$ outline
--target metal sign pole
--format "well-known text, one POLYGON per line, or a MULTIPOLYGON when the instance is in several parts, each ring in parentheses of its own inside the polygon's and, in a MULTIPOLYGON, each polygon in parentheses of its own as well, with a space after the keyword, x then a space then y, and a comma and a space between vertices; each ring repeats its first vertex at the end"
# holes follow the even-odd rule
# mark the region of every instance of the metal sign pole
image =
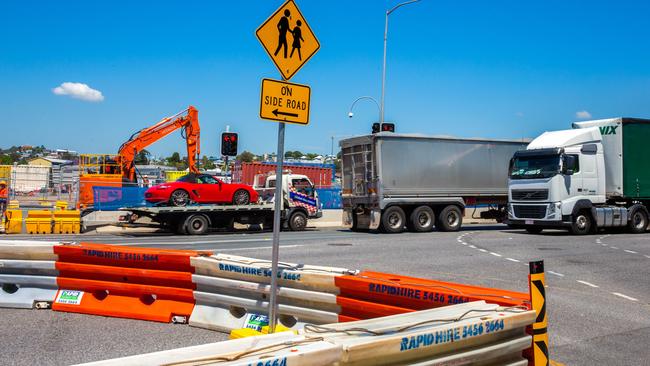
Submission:
POLYGON ((279 122, 278 127, 277 159, 274 202, 275 204, 274 210, 273 233, 272 256, 271 285, 269 308, 269 333, 274 333, 277 321, 277 286, 278 272, 279 250, 279 244, 281 225, 281 212, 283 205, 283 162, 284 148, 285 126, 285 122, 279 122))

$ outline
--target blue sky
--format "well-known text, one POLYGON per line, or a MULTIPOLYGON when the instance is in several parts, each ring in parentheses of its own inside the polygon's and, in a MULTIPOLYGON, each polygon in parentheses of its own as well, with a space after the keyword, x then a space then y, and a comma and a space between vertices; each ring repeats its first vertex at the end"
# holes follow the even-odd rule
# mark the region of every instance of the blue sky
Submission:
MULTIPOLYGON (((240 148, 259 153, 275 151, 277 123, 258 119, 261 78, 279 78, 278 72, 255 37, 254 30, 283 3, 279 1, 5 1, 0 7, 4 16, 0 26, 0 101, 3 117, 0 147, 40 143, 53 148, 69 148, 85 153, 113 153, 130 134, 192 104, 198 108, 202 131, 202 153, 218 155, 220 134, 227 125, 240 134, 240 148), (85 83, 103 94, 103 101, 89 102, 53 93, 53 89, 65 82, 85 83)), ((650 1, 444 1, 424 0, 395 11, 390 17, 386 104, 386 120, 395 121, 398 132, 501 138, 534 137, 544 131, 568 128, 583 110, 594 118, 621 116, 650 117, 650 1)), ((354 119, 346 117, 351 103, 359 96, 368 95, 380 99, 384 11, 399 1, 330 1, 298 0, 298 5, 321 43, 321 49, 291 81, 312 86, 311 124, 307 127, 287 125, 286 149, 329 154, 332 135, 337 139, 369 132, 371 123, 378 119, 377 107, 367 100, 356 105, 354 119)), ((168 155, 185 147, 177 132, 149 149, 157 155, 168 155)))

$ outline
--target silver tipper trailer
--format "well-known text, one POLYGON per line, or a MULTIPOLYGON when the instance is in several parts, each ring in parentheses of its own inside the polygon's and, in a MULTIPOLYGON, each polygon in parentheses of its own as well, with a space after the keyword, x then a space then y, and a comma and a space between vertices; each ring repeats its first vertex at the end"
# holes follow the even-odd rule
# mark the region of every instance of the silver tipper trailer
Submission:
POLYGON ((481 213, 481 218, 506 219, 508 163, 515 152, 525 148, 529 141, 473 139, 446 137, 431 137, 383 132, 375 134, 355 137, 339 141, 342 152, 342 184, 343 224, 353 230, 376 229, 391 233, 403 231, 405 227, 416 232, 424 232, 432 230, 434 226, 441 231, 456 231, 460 229, 466 205, 484 205, 490 209, 481 213))

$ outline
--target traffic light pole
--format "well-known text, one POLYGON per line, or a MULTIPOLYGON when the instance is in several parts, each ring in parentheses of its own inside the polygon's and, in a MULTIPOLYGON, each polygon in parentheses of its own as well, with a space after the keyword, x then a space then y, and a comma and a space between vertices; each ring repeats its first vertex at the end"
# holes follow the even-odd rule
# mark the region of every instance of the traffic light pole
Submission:
POLYGON ((284 148, 285 126, 285 122, 279 122, 278 127, 277 159, 274 204, 273 236, 272 249, 271 289, 270 293, 269 312, 269 333, 274 333, 277 321, 277 312, 278 308, 277 299, 277 288, 279 252, 279 244, 281 225, 281 214, 283 203, 283 164, 284 148))

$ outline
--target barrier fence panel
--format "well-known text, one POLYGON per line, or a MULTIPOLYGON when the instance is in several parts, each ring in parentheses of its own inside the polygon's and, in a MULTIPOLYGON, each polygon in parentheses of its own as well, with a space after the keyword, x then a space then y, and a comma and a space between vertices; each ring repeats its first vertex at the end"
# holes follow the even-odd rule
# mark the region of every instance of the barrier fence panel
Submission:
POLYGON ((93 208, 102 211, 114 211, 124 207, 138 207, 151 206, 145 201, 144 194, 148 188, 146 187, 110 187, 96 186, 92 188, 93 190, 93 208))
POLYGON ((316 190, 318 194, 318 198, 322 205, 322 209, 341 209, 342 205, 341 188, 340 187, 336 188, 317 188, 316 190))

